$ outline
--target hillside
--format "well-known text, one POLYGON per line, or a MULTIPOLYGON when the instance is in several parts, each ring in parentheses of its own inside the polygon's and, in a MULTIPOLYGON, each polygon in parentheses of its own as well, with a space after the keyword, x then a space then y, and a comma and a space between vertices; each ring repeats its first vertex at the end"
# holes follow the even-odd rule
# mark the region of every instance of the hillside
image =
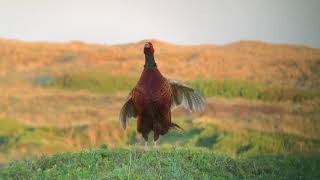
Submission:
POLYGON ((68 153, 58 154, 51 157, 44 157, 37 159, 12 163, 7 167, 0 170, 0 176, 4 179, 82 179, 186 179, 239 178, 243 178, 284 179, 315 179, 320 178, 320 156, 311 156, 266 156, 247 158, 233 158, 198 149, 186 149, 176 148, 152 149, 147 151, 133 148, 129 150, 125 149, 117 149, 113 150, 103 149, 88 150, 75 153, 68 153))
POLYGON ((87 178, 143 178, 141 167, 148 165, 146 177, 173 178, 183 178, 236 177, 243 178, 272 177, 276 178, 289 177, 314 178, 318 177, 320 145, 320 49, 294 45, 283 45, 249 41, 242 41, 224 45, 177 45, 157 40, 152 40, 156 50, 156 61, 161 72, 168 78, 181 80, 201 93, 207 99, 204 113, 191 113, 180 108, 173 112, 172 120, 184 128, 185 132, 171 131, 160 139, 159 148, 145 152, 138 148, 142 143, 141 138, 136 132, 136 121, 132 120, 127 130, 121 130, 118 120, 119 111, 128 93, 135 85, 141 73, 144 61, 142 49, 145 41, 118 45, 89 44, 75 41, 67 43, 33 42, 0 39, 0 178, 18 179, 24 176, 37 179, 54 177, 87 178))
MULTIPOLYGON (((269 84, 290 86, 291 87, 316 88, 320 86, 320 49, 308 48, 308 47, 292 45, 278 45, 262 42, 246 41, 242 41, 221 46, 213 45, 184 46, 171 44, 157 40, 152 40, 156 49, 156 58, 160 69, 167 77, 186 80, 197 78, 212 79, 212 80, 231 79, 247 80, 269 84)), ((60 43, 36 42, 28 42, 13 40, 6 40, 2 39, 0 42, 0 74, 4 75, 18 72, 59 74, 76 70, 90 72, 95 71, 104 72, 108 72, 112 74, 124 74, 134 76, 139 76, 144 60, 142 49, 144 41, 134 43, 119 45, 110 45, 88 44, 80 42, 60 43)))

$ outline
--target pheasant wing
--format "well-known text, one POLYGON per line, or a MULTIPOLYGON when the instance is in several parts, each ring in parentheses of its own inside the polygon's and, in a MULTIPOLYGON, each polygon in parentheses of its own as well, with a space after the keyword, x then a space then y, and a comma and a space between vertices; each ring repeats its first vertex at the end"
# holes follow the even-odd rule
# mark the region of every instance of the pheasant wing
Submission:
POLYGON ((130 118, 135 117, 137 116, 133 101, 132 102, 132 97, 130 92, 129 96, 128 96, 126 101, 121 109, 119 119, 119 121, 123 129, 126 129, 126 127, 128 123, 130 118))
POLYGON ((187 109, 191 111, 202 112, 203 112, 204 108, 205 101, 203 97, 200 94, 190 87, 180 82, 173 80, 169 80, 173 94, 173 100, 171 106, 171 110, 175 109, 177 106, 182 105, 187 109))

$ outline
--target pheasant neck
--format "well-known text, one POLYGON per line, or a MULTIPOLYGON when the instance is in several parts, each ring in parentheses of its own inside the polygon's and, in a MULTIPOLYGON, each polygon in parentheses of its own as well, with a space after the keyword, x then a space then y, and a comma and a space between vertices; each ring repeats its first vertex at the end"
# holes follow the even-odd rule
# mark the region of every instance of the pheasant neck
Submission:
POLYGON ((145 63, 144 67, 148 68, 152 68, 157 66, 155 62, 154 56, 150 54, 146 54, 145 57, 145 63))

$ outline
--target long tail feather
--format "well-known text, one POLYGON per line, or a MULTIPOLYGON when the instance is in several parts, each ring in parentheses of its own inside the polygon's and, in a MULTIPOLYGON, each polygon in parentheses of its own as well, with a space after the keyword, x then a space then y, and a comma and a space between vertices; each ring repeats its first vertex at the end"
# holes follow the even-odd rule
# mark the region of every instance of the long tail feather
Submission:
POLYGON ((171 127, 177 129, 181 129, 179 130, 184 131, 184 129, 179 126, 179 125, 175 123, 171 123, 171 127))

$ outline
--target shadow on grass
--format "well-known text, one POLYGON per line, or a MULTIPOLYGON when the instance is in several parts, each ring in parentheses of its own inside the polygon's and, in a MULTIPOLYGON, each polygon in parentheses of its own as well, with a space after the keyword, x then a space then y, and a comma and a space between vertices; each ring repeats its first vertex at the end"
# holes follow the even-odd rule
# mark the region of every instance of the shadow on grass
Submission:
POLYGON ((195 145, 199 147, 204 147, 210 149, 212 148, 214 144, 218 143, 218 141, 219 135, 217 134, 213 134, 210 136, 205 137, 201 137, 196 141, 195 145))
POLYGON ((255 145, 253 144, 245 144, 241 146, 240 146, 236 152, 237 155, 239 155, 248 151, 253 148, 254 148, 255 145))
MULTIPOLYGON (((160 144, 177 144, 182 145, 186 144, 194 137, 199 135, 204 129, 205 128, 192 128, 184 131, 172 130, 164 136, 160 137, 160 144)), ((137 132, 134 131, 134 132, 129 133, 128 143, 131 145, 137 144, 141 141, 138 137, 137 132)))

